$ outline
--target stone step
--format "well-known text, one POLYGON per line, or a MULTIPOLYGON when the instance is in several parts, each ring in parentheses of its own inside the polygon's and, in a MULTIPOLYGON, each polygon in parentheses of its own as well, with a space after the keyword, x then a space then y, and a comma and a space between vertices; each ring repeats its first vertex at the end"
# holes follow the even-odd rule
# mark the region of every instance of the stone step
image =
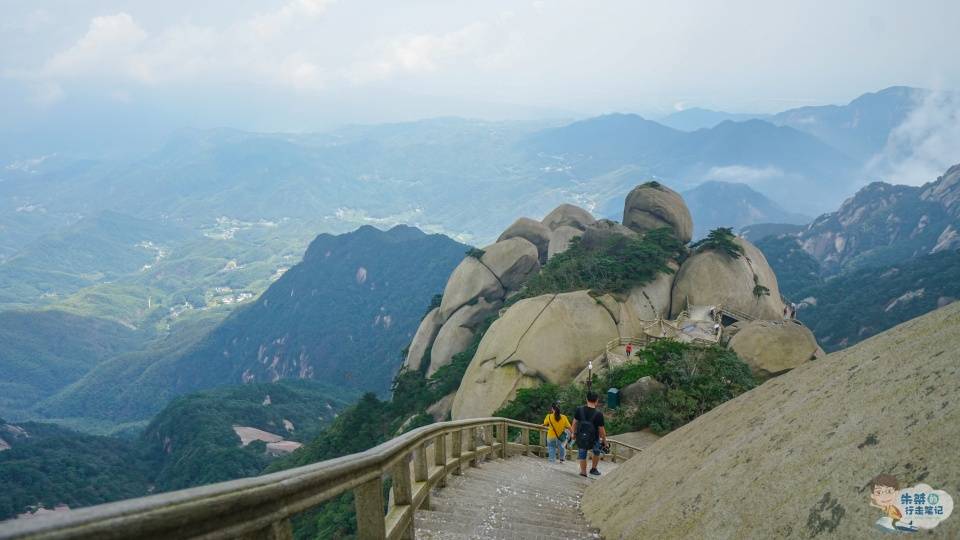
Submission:
POLYGON ((530 506, 545 507, 549 505, 560 511, 580 508, 580 498, 560 498, 543 495, 538 497, 528 496, 510 496, 502 494, 484 492, 478 490, 447 487, 431 497, 440 500, 454 501, 456 500, 471 501, 476 505, 499 506, 509 501, 530 506), (543 506, 536 506, 539 502, 543 506))
POLYGON ((502 508, 493 509, 485 508, 469 508, 459 505, 451 507, 443 506, 436 506, 429 511, 424 512, 424 517, 437 517, 446 516, 453 520, 458 520, 468 522, 474 521, 478 522, 488 518, 492 514, 504 521, 535 526, 546 526, 575 532, 592 533, 596 531, 586 523, 582 515, 578 513, 568 512, 564 514, 553 514, 549 515, 535 510, 529 510, 502 508))
POLYGON ((540 536, 551 538, 600 538, 599 534, 593 531, 585 529, 571 529, 546 525, 538 525, 515 522, 508 519, 497 516, 480 521, 475 521, 458 517, 452 514, 438 514, 434 512, 419 512, 415 518, 415 528, 420 529, 425 529, 438 532, 452 533, 477 537, 486 538, 495 532, 507 532, 517 534, 524 538, 528 538, 540 536))

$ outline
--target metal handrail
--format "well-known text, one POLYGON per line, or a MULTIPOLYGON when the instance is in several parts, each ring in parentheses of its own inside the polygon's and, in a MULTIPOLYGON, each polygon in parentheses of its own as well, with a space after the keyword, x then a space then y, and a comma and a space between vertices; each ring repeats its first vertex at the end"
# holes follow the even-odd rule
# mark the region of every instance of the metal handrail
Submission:
POLYGON ((413 515, 429 498, 430 488, 444 485, 448 474, 460 474, 464 465, 476 466, 478 461, 495 452, 503 459, 511 452, 543 455, 544 445, 529 445, 530 430, 547 435, 545 426, 504 418, 492 417, 444 422, 423 426, 363 452, 262 476, 246 478, 106 504, 5 524, 0 529, 0 539, 26 538, 45 539, 193 538, 204 539, 246 538, 283 539, 292 537, 290 519, 297 514, 347 492, 354 493, 359 538, 407 538, 413 535, 413 515), (384 515, 383 482, 386 475, 392 480, 388 511, 384 515), (520 428, 520 443, 508 442, 508 428, 520 428))

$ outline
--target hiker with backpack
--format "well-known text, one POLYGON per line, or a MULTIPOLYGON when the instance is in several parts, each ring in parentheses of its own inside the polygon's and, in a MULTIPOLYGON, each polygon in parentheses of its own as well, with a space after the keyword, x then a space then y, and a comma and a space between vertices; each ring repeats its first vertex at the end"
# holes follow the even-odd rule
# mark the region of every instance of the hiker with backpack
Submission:
POLYGON ((578 456, 581 476, 587 477, 587 451, 592 452, 592 466, 588 473, 597 476, 601 474, 597 468, 602 451, 601 447, 606 445, 606 434, 603 414, 597 409, 598 395, 592 390, 587 392, 586 405, 579 406, 574 413, 574 419, 572 427, 578 449, 578 456))
POLYGON ((558 457, 560 462, 565 462, 565 445, 568 438, 571 425, 567 416, 562 414, 561 415, 559 402, 551 404, 550 411, 543 420, 543 425, 548 426, 547 435, 548 461, 554 463, 558 457))

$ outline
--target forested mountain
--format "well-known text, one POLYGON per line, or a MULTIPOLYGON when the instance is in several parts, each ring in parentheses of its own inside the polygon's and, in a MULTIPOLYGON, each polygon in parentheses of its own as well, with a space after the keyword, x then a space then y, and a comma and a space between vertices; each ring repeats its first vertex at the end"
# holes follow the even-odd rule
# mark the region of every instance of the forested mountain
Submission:
POLYGON ((956 289, 960 222, 960 165, 955 165, 934 181, 920 187, 873 183, 860 190, 835 212, 823 215, 798 232, 773 231, 755 242, 777 273, 781 292, 792 301, 801 303, 799 317, 815 331, 825 349, 833 350, 851 345, 874 334, 954 300, 960 295, 956 289))
MULTIPOLYGON (((347 389, 312 381, 281 381, 220 388, 178 398, 157 415, 142 434, 135 438, 92 436, 49 424, 33 422, 10 423, 0 420, 0 507, 0 521, 42 507, 50 509, 62 504, 73 508, 259 474, 275 458, 264 442, 255 441, 244 444, 234 427, 259 429, 285 441, 309 442, 346 406, 357 398, 347 389)), ((288 443, 282 452, 288 452, 298 445, 288 443)))
POLYGON ((402 359, 400 352, 410 340, 431 297, 443 289, 448 274, 463 257, 467 247, 441 235, 428 235, 412 227, 399 226, 385 232, 368 226, 346 235, 320 235, 311 243, 301 263, 292 267, 253 303, 241 309, 193 345, 170 354, 118 358, 100 364, 84 378, 42 406, 42 412, 51 417, 80 416, 123 421, 149 418, 175 396, 217 386, 254 382, 268 382, 291 378, 312 379, 360 390, 386 391, 402 359))
POLYGON ((139 340, 137 333, 115 322, 91 317, 83 317, 59 311, 14 311, 0 312, 0 399, 0 416, 15 420, 18 414, 81 378, 103 359, 136 347, 139 340))

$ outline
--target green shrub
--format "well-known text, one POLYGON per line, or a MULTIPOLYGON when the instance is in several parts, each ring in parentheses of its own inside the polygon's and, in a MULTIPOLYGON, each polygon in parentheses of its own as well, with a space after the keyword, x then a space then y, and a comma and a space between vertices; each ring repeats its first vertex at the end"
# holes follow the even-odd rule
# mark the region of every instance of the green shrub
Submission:
POLYGON ((743 255, 743 248, 735 242, 735 237, 731 228, 720 227, 711 231, 705 238, 693 244, 691 247, 694 251, 699 252, 706 250, 712 250, 717 251, 735 259, 743 255))
POLYGON ((477 248, 470 248, 466 253, 467 256, 472 257, 477 259, 481 259, 485 253, 485 251, 481 249, 477 248))
POLYGON ((599 248, 587 249, 578 238, 572 240, 569 249, 553 257, 543 268, 539 274, 531 278, 518 298, 528 298, 545 294, 560 293, 587 289, 598 293, 625 292, 634 287, 641 286, 653 280, 659 272, 673 273, 667 264, 672 259, 680 258, 683 247, 669 228, 660 228, 637 237, 618 235, 611 236, 599 248))

